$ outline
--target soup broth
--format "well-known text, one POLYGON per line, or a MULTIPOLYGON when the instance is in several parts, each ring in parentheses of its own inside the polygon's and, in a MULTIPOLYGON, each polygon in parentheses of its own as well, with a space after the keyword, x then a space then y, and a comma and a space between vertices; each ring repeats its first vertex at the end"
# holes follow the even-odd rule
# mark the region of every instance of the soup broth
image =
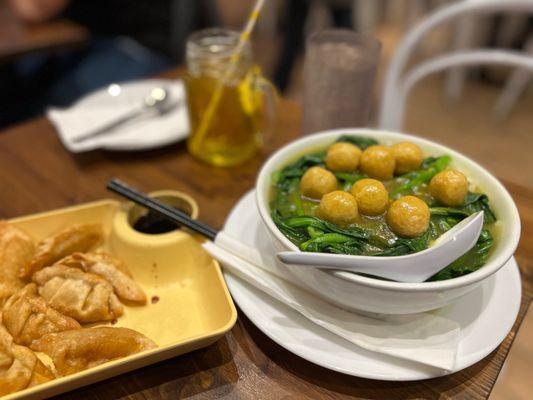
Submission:
MULTIPOLYGON (((401 237, 395 234, 387 222, 386 213, 377 216, 359 215, 355 220, 345 225, 335 225, 321 214, 320 200, 309 198, 302 195, 300 187, 300 181, 304 173, 312 166, 326 167, 325 158, 327 149, 321 149, 300 156, 273 175, 270 193, 270 205, 272 217, 281 232, 303 251, 312 251, 358 255, 381 256, 395 256, 413 253, 427 248, 441 235, 470 214, 480 211, 484 211, 484 228, 475 247, 429 280, 449 279, 467 274, 478 269, 486 262, 493 244, 496 231, 496 217, 489 204, 488 197, 472 185, 462 205, 453 207, 444 206, 433 197, 429 189, 429 183, 433 176, 447 168, 452 159, 448 156, 426 157, 418 169, 382 182, 389 195, 389 203, 403 196, 415 196, 429 205, 430 217, 428 229, 422 235, 412 238, 401 237)), ((368 177, 358 170, 349 173, 335 172, 338 190, 349 191, 354 183, 368 177)), ((362 150, 377 143, 371 139, 351 136, 342 137, 338 140, 357 144, 362 150)))

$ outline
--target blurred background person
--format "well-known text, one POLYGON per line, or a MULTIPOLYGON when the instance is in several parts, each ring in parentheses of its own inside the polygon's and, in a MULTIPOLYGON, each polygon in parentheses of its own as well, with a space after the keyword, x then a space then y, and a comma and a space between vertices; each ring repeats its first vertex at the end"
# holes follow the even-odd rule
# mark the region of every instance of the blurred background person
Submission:
MULTIPOLYGON (((309 0, 287 0, 285 13, 286 17, 284 37, 280 57, 274 75, 274 81, 281 91, 285 91, 288 86, 295 61, 303 54, 304 50, 306 31, 306 26, 313 1, 309 0)), ((352 20, 352 12, 353 1, 349 0, 329 0, 323 2, 330 15, 332 26, 338 28, 344 28, 351 29, 355 27, 352 20)))
POLYGON ((10 65, 2 75, 4 120, 0 120, 0 125, 24 119, 43 112, 46 106, 67 106, 85 94, 110 83, 136 79, 156 74, 182 62, 185 40, 190 31, 217 24, 215 9, 210 0, 90 0, 9 0, 16 16, 30 23, 41 23, 57 17, 65 18, 85 26, 91 33, 91 40, 84 49, 53 54, 43 53, 28 55, 10 65), (28 101, 28 93, 36 95, 28 101))
MULTIPOLYGON (((254 2, 250 0, 75 0, 0 0, 0 5, 9 3, 19 18, 32 23, 45 23, 56 18, 71 20, 86 27, 91 33, 90 42, 82 49, 57 52, 40 51, 0 65, 0 127, 42 113, 47 106, 67 106, 89 92, 112 83, 149 77, 183 64, 185 40, 192 31, 211 26, 219 26, 240 30, 254 2)), ((353 29, 377 36, 383 44, 381 64, 378 71, 377 92, 381 85, 381 77, 394 53, 396 45, 406 31, 438 7, 453 3, 447 0, 422 2, 409 0, 268 0, 253 39, 255 58, 267 77, 272 79, 285 96, 297 100, 301 99, 303 53, 306 35, 314 31, 334 26, 353 29)), ((510 47, 521 49, 532 35, 533 19, 525 15, 503 17, 489 16, 475 22, 476 31, 467 47, 510 47)), ((466 43, 454 43, 463 36, 454 24, 448 24, 424 43, 417 57, 462 48, 466 43)), ((503 85, 508 75, 508 70, 491 67, 468 68, 468 77, 485 78, 484 82, 503 85)))

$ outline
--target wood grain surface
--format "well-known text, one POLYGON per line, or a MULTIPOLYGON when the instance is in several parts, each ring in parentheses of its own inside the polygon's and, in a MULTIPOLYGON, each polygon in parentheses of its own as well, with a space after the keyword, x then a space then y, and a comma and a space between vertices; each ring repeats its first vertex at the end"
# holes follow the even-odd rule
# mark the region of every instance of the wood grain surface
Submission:
POLYGON ((39 51, 54 51, 80 47, 88 42, 89 36, 88 30, 76 23, 66 20, 56 20, 32 24, 21 21, 14 13, 7 0, 0 0, 0 64, 14 60, 24 55, 39 51))
MULTIPOLYGON (((236 326, 222 339, 207 348, 67 393, 58 397, 62 399, 96 398, 101 399, 174 399, 179 398, 202 399, 331 399, 352 398, 385 399, 487 399, 532 297, 533 267, 533 245, 528 238, 533 236, 533 191, 514 184, 507 184, 520 210, 523 225, 522 238, 517 255, 523 277, 523 295, 519 318, 503 343, 486 358, 467 369, 446 377, 417 382, 386 382, 356 378, 333 372, 312 364, 288 352, 265 336, 240 312, 236 326)), ((200 206, 200 219, 214 226, 221 227, 228 213, 237 200, 253 186, 257 171, 270 152, 298 136, 300 116, 299 105, 282 100, 278 128, 259 156, 243 166, 227 169, 210 167, 189 156, 183 143, 148 152, 118 153, 99 151, 78 155, 69 154, 60 143, 51 124, 44 118, 38 118, 0 133, 0 218, 9 218, 57 208, 112 196, 104 188, 110 177, 119 177, 145 191, 167 188, 184 191, 195 197, 200 206)))

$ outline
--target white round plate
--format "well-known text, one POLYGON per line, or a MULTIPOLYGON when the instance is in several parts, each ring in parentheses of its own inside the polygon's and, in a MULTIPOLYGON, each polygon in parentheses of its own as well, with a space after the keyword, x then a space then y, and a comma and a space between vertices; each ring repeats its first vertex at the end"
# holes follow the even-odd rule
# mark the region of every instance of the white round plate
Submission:
MULTIPOLYGON (((260 330, 277 343, 289 351, 311 362, 332 370, 359 377, 384 380, 403 381, 426 379, 446 375, 444 371, 364 350, 314 324, 302 315, 241 280, 225 272, 226 281, 234 301, 244 313, 260 330)), ((481 360, 496 348, 504 339, 512 327, 518 314, 521 296, 521 280, 516 262, 513 257, 508 263, 476 289, 461 298, 455 303, 433 312, 458 322, 461 328, 460 341, 455 369, 451 373, 461 370, 481 360)), ((230 214, 225 225, 226 232, 263 252, 274 252, 268 234, 262 225, 255 204, 253 192, 249 192, 239 201, 230 214)))
POLYGON ((103 136, 94 140, 99 142, 98 148, 116 151, 131 151, 146 150, 165 146, 185 139, 189 133, 189 123, 184 85, 181 80, 158 79, 147 79, 110 85, 89 94, 76 102, 75 107, 82 106, 92 107, 96 106, 109 109, 118 108, 130 109, 139 105, 153 87, 164 87, 169 90, 171 99, 176 99, 176 109, 161 116, 150 118, 130 124, 125 135, 121 132, 120 140, 108 140, 103 136))

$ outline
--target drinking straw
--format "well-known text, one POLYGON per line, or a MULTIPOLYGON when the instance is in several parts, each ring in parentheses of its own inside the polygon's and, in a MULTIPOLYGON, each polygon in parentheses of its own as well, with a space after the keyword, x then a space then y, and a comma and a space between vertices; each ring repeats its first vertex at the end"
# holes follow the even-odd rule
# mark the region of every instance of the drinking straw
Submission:
POLYGON ((221 80, 220 78, 210 99, 205 113, 201 120, 194 140, 201 141, 206 134, 212 119, 222 97, 224 85, 234 72, 245 45, 249 40, 252 32, 255 26, 265 1, 266 0, 257 0, 251 12, 244 28, 239 35, 239 40, 230 58, 228 65, 223 74, 221 80))

